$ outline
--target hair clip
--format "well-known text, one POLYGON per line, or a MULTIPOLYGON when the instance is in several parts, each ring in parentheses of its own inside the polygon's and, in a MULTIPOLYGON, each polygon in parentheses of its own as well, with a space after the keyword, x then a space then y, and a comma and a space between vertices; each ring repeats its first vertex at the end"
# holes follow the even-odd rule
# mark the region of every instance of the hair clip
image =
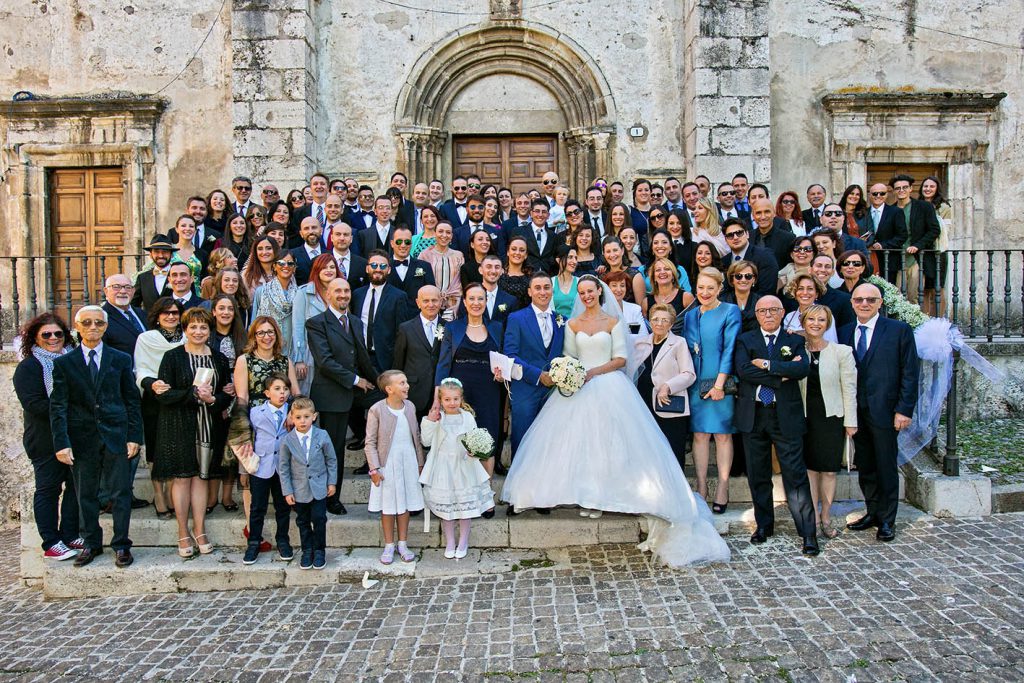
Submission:
POLYGON ((459 387, 460 389, 463 388, 463 383, 459 379, 452 377, 447 377, 442 380, 440 384, 442 386, 449 385, 453 385, 459 387))

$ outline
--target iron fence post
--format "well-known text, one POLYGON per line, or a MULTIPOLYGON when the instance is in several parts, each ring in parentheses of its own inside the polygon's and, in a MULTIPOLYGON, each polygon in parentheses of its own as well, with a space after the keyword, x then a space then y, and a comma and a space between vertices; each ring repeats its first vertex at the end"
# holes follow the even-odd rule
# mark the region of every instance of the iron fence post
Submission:
POLYGON ((958 401, 957 396, 957 373, 960 356, 959 351, 954 349, 953 354, 952 373, 949 391, 946 402, 946 446, 943 461, 943 473, 947 476, 959 476, 959 462, 957 442, 958 401))

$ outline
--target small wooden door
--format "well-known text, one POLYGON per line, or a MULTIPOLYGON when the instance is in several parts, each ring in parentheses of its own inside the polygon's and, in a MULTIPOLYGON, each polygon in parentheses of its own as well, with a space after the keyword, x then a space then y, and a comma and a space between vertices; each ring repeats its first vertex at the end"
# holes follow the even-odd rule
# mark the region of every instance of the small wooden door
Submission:
POLYGON ((125 213, 122 168, 56 169, 52 171, 50 181, 51 230, 50 256, 57 257, 51 260, 52 283, 56 302, 67 301, 69 287, 73 304, 95 303, 103 301, 102 289, 104 276, 118 272, 121 266, 117 256, 123 254, 125 234, 125 213))
MULTIPOLYGON (((912 198, 920 198, 920 186, 925 177, 932 176, 938 177, 943 194, 948 198, 948 172, 946 164, 875 164, 869 163, 867 167, 868 180, 864 189, 867 194, 872 184, 881 183, 888 185, 890 180, 897 174, 908 174, 915 180, 911 192, 912 198)), ((897 199, 890 185, 887 203, 893 203, 897 199)), ((865 195, 865 201, 869 202, 869 197, 865 195)))
POLYGON ((491 137, 461 136, 453 139, 453 175, 478 175, 483 183, 509 187, 515 195, 535 188, 540 190, 542 176, 547 172, 557 170, 557 137, 553 135, 515 136, 491 137))

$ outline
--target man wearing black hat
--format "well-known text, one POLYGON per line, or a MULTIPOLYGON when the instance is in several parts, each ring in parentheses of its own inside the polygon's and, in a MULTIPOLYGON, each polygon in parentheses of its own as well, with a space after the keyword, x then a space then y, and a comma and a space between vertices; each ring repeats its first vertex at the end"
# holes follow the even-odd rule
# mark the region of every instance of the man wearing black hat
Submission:
POLYGON ((152 263, 151 267, 139 272, 136 277, 134 294, 130 304, 140 307, 147 312, 154 302, 162 296, 171 296, 171 289, 168 283, 168 265, 173 254, 179 248, 170 241, 166 235, 156 234, 150 244, 143 248, 149 253, 152 263))

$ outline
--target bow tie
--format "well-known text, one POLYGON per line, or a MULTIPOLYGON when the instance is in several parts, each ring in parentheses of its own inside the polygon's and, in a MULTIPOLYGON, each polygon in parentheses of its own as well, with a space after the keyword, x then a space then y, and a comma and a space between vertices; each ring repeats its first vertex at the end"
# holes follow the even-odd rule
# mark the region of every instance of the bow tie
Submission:
POLYGON ((396 260, 393 265, 396 267, 401 265, 402 266, 408 267, 409 266, 409 262, 408 258, 403 260, 396 260))
POLYGON ((166 276, 167 274, 167 270, 163 269, 158 269, 154 268, 152 272, 153 272, 154 276, 166 276))
POLYGON ((455 202, 455 206, 458 207, 465 207, 467 203, 463 202, 455 202))

